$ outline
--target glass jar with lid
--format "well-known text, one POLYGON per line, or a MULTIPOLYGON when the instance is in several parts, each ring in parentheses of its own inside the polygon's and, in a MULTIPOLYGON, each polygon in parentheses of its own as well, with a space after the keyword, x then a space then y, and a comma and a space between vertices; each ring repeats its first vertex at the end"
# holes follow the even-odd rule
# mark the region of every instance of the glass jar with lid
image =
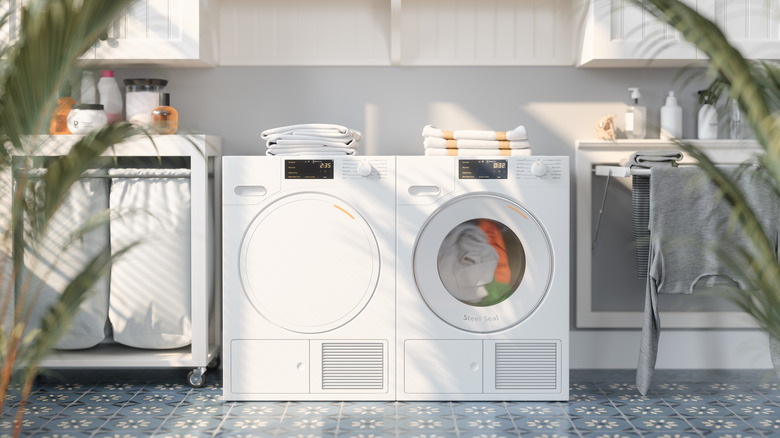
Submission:
POLYGON ((128 121, 135 123, 146 125, 151 124, 151 114, 154 109, 159 106, 160 96, 164 91, 168 81, 161 79, 125 79, 126 94, 125 98, 126 106, 126 116, 128 121))

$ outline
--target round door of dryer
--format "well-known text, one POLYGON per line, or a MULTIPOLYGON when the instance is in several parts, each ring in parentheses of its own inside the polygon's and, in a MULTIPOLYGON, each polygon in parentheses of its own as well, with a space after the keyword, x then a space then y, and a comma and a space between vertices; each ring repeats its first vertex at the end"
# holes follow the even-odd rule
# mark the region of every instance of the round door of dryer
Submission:
POLYGON ((419 292, 430 309, 443 320, 454 327, 471 332, 484 333, 500 331, 518 324, 530 316, 543 300, 551 282, 553 266, 552 248, 546 233, 537 219, 525 208, 513 200, 494 194, 472 194, 456 198, 443 205, 431 215, 419 234, 414 250, 414 275, 419 292))
POLYGON ((299 333, 323 333, 344 325, 357 316, 369 302, 377 286, 380 268, 379 250, 376 238, 368 224, 360 214, 346 202, 334 196, 308 192, 285 196, 263 208, 248 228, 241 245, 239 265, 243 289, 257 311, 271 322, 282 328, 299 333))

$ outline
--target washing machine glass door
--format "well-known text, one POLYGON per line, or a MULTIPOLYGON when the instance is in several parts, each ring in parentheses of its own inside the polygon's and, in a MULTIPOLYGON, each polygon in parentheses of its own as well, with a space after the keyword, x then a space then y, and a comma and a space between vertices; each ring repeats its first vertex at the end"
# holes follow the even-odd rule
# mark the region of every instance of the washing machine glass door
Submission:
POLYGON ((481 333, 498 331, 516 325, 528 317, 542 301, 549 287, 553 267, 551 246, 543 228, 530 212, 515 201, 494 194, 474 194, 459 197, 443 205, 431 216, 419 235, 414 252, 414 271, 416 283, 423 298, 432 311, 449 324, 468 331, 481 333))
POLYGON ((342 326, 359 314, 369 301, 377 285, 380 267, 379 252, 377 241, 370 227, 361 215, 347 203, 335 197, 318 193, 300 193, 284 197, 270 204, 257 215, 246 232, 241 248, 239 265, 244 290, 257 311, 274 324, 291 331, 306 333, 320 333, 342 326))

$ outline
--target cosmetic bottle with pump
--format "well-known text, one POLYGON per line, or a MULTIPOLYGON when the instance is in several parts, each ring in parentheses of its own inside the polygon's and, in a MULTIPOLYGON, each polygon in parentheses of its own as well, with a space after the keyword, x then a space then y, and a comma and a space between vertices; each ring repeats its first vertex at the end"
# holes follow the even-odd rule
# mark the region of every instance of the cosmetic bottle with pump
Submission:
POLYGON ((697 122, 698 120, 697 131, 697 135, 698 139, 706 140, 718 138, 718 117, 717 110, 711 102, 711 94, 706 90, 702 90, 698 92, 702 97, 702 103, 698 113, 697 122))
POLYGON ((646 121, 646 108, 639 105, 639 100, 641 96, 639 88, 633 87, 628 89, 631 93, 631 104, 626 108, 625 121, 625 130, 627 138, 632 139, 643 139, 646 135, 645 125, 646 121))
POLYGON ((70 85, 67 81, 60 90, 55 109, 50 120, 49 135, 70 135, 71 133, 67 124, 67 119, 72 107, 76 102, 71 96, 71 89, 70 85))
POLYGON ((158 134, 174 134, 178 128, 178 114, 177 110, 170 106, 170 93, 162 93, 160 97, 160 106, 154 108, 151 114, 152 118, 152 130, 158 134))
POLYGON ((678 103, 673 91, 670 91, 665 103, 660 110, 660 121, 661 127, 660 134, 660 138, 665 140, 682 138, 682 110, 678 103))

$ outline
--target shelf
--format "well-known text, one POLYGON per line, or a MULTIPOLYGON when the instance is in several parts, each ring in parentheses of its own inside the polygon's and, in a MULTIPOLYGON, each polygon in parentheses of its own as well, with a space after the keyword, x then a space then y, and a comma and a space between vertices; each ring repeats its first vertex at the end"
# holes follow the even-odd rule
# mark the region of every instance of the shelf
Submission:
MULTIPOLYGON (((641 328, 644 314, 642 309, 617 308, 618 304, 633 299, 640 307, 644 304, 645 280, 636 279, 633 261, 635 256, 631 228, 631 204, 630 189, 623 186, 630 183, 630 179, 618 178, 608 191, 616 196, 622 194, 621 202, 608 203, 600 229, 597 255, 607 253, 617 260, 614 264, 611 260, 601 264, 605 269, 595 270, 596 261, 593 248, 594 210, 601 202, 604 192, 593 193, 596 178, 607 179, 594 176, 594 166, 599 165, 617 165, 637 150, 680 150, 674 142, 655 139, 637 140, 580 140, 576 141, 575 164, 576 188, 576 297, 576 328, 641 328), (608 213, 615 216, 614 223, 605 225, 608 213), (603 286, 608 278, 610 286, 603 286)), ((753 321, 742 311, 711 308, 705 309, 704 304, 712 304, 703 297, 703 302, 693 302, 690 295, 666 295, 661 298, 661 303, 677 300, 690 308, 684 311, 661 310, 661 317, 665 328, 755 328, 753 321)), ((690 140, 717 163, 728 164, 744 162, 762 150, 754 140, 690 140)), ((693 163, 691 159, 686 156, 682 163, 693 163)))
MULTIPOLYGON (((55 350, 41 363, 44 368, 64 368, 191 367, 205 369, 219 354, 221 346, 221 261, 219 257, 221 221, 221 172, 221 141, 219 137, 204 135, 155 135, 150 138, 146 136, 136 136, 108 150, 104 156, 141 157, 188 157, 190 165, 190 268, 192 343, 186 347, 168 350, 138 349, 110 343, 103 343, 93 348, 82 350, 55 350)), ((26 138, 27 154, 34 156, 56 156, 66 154, 82 136, 68 135, 64 136, 34 136, 26 138)), ((3 173, 1 184, 10 187, 11 182, 10 171, 3 173)), ((11 257, 3 252, 2 257, 11 257)), ((9 215, 4 210, 1 215, 9 215)))

